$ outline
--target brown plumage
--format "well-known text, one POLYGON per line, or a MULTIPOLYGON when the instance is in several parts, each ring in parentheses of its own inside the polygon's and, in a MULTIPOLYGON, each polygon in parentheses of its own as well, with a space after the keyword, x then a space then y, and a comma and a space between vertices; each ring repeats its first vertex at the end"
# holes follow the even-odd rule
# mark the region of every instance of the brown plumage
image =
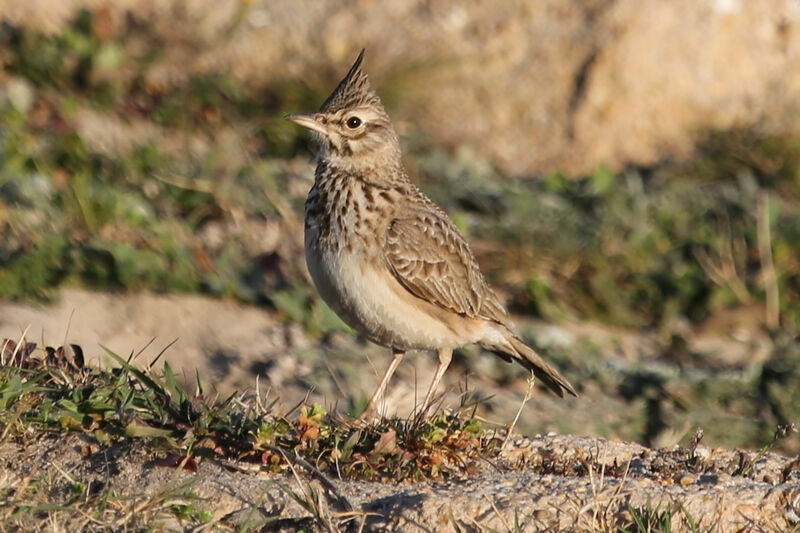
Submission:
POLYGON ((392 348, 395 356, 364 412, 371 415, 405 352, 411 349, 438 350, 439 364, 421 409, 426 410, 451 359, 453 349, 468 343, 479 343, 507 360, 521 363, 558 395, 576 392, 563 377, 515 334, 509 316, 493 290, 488 286, 469 247, 448 216, 411 182, 402 166, 399 141, 390 120, 361 67, 364 51, 317 113, 289 115, 289 119, 312 130, 320 146, 315 181, 307 199, 305 239, 307 266, 322 297, 345 322, 375 343, 392 348))

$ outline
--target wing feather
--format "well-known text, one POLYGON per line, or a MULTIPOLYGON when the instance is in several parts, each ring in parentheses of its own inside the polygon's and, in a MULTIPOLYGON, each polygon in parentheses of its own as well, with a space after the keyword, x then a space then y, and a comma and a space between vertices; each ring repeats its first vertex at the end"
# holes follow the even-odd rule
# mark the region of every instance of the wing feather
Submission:
POLYGON ((464 316, 489 319, 504 324, 509 323, 509 317, 496 295, 486 283, 467 243, 446 215, 439 211, 421 210, 406 216, 395 218, 387 228, 384 250, 385 257, 396 279, 410 292, 418 297, 464 316))

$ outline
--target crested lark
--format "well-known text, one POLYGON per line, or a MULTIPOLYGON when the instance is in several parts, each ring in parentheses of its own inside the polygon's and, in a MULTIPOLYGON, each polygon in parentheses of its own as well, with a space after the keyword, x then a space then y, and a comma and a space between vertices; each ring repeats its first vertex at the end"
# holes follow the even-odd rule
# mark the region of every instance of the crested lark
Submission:
POLYGON ((388 383, 407 349, 438 350, 439 363, 421 409, 425 412, 434 398, 436 388, 451 360, 453 349, 469 343, 478 343, 508 361, 518 361, 561 397, 565 391, 576 396, 573 386, 514 333, 508 313, 484 279, 469 246, 447 215, 411 182, 402 165, 399 139, 387 114, 361 68, 363 49, 351 69, 316 114, 293 114, 286 118, 311 130, 320 146, 314 184, 308 195, 305 210, 305 244, 307 267, 322 298, 346 323, 373 342, 392 349, 394 357, 366 407, 365 416, 371 416, 388 383))

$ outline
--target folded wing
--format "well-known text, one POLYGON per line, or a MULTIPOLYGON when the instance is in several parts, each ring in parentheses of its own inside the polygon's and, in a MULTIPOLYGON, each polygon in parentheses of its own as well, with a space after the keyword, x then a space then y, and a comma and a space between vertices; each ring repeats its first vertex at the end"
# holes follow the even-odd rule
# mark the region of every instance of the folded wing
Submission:
POLYGON ((505 325, 509 323, 509 317, 496 295, 486 283, 466 242, 449 219, 442 212, 420 211, 393 220, 389 225, 384 246, 385 257, 396 279, 412 294, 453 312, 467 317, 493 320, 505 325))

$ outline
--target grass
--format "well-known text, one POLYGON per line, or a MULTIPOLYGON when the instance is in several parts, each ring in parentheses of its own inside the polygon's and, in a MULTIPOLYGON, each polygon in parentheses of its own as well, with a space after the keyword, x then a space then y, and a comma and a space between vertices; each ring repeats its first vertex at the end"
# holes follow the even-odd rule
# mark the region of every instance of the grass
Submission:
MULTIPOLYGON (((695 433, 686 447, 664 453, 665 463, 651 475, 665 483, 687 474, 723 472, 755 479, 758 463, 771 449, 797 454, 798 442, 791 433, 800 400, 800 266, 796 250, 800 249, 800 141, 796 138, 762 136, 752 131, 710 132, 691 162, 613 172, 600 168, 590 176, 568 177, 558 173, 529 180, 511 180, 465 147, 448 153, 417 141, 406 159, 414 179, 448 212, 473 244, 488 277, 508 296, 513 311, 554 321, 577 320, 654 332, 658 338, 658 361, 613 369, 598 349, 549 349, 547 354, 589 390, 594 386, 630 408, 628 419, 613 422, 607 433, 652 444, 670 429, 702 427, 709 442, 757 448, 732 464, 718 465, 695 453, 703 434, 695 433), (738 335, 744 328, 766 339, 763 360, 721 368, 688 348, 696 332, 738 335)), ((44 302, 58 297, 59 288, 73 285, 116 291, 200 292, 267 306, 316 337, 345 328, 309 286, 299 265, 302 203, 309 185, 308 136, 281 118, 287 112, 316 109, 330 88, 282 82, 248 84, 221 72, 161 77, 165 45, 143 25, 126 24, 111 40, 87 10, 55 35, 9 24, 0 27, 6 83, 0 105, 0 299, 44 302)), ((256 514, 241 527, 284 526, 335 530, 359 519, 342 503, 331 502, 305 479, 395 480, 447 480, 469 475, 497 461, 505 439, 475 416, 474 404, 423 419, 390 419, 367 425, 310 403, 285 410, 253 393, 211 398, 198 380, 190 392, 167 364, 159 374, 111 353, 116 370, 83 367, 80 346, 47 351, 29 344, 5 345, 0 353, 0 441, 33 445, 45 437, 80 436, 88 454, 146 448, 161 466, 183 472, 206 460, 246 462, 273 473, 293 472, 294 483, 282 486, 306 512, 305 521, 291 523, 256 514)), ((212 527, 217 519, 195 485, 175 482, 141 499, 55 468, 26 473, 0 472, 0 528, 145 529, 212 527)), ((596 457, 566 458, 543 455, 509 466, 548 475, 626 477, 625 465, 600 465, 596 457)), ((678 523, 697 530, 684 508, 650 505, 630 508, 622 531, 669 531, 678 523)), ((507 384, 520 375, 504 367, 494 377, 507 384)), ((515 517, 506 531, 530 530, 515 517)))
MULTIPOLYGON (((119 366, 111 370, 83 367, 78 348, 52 350, 6 340, 3 346, 0 372, 0 445, 8 440, 31 446, 49 435, 81 434, 86 457, 111 449, 143 447, 155 454, 154 465, 194 473, 200 461, 211 460, 235 463, 251 463, 270 473, 293 472, 300 491, 281 483, 281 487, 312 515, 314 524, 336 529, 319 492, 299 477, 298 471, 320 479, 336 492, 329 478, 370 481, 441 479, 476 471, 478 464, 498 455, 501 439, 484 430, 480 422, 464 412, 407 420, 392 418, 370 424, 328 413, 318 404, 297 406, 285 413, 259 396, 234 395, 223 399, 206 397, 198 380, 196 392, 190 393, 178 380, 167 363, 159 374, 138 368, 110 351, 107 355, 119 366)), ((97 483, 87 483, 56 467, 46 473, 31 471, 24 480, 10 472, 0 482, 0 511, 6 524, 55 523, 78 529, 161 527, 172 522, 195 527, 211 522, 213 503, 201 499, 191 481, 172 483, 152 495, 137 498, 97 483)), ((278 518, 254 517, 248 524, 272 523, 278 518)))
MULTIPOLYGON (((302 206, 311 175, 308 136, 281 118, 286 112, 315 109, 331 87, 302 85, 280 81, 252 85, 219 71, 158 78, 165 48, 144 26, 126 25, 111 39, 103 36, 102 22, 87 10, 55 35, 7 23, 0 28, 0 44, 10 82, 0 102, 0 299, 38 301, 56 299, 60 288, 74 285, 113 291, 199 292, 271 307, 287 322, 300 322, 313 337, 346 329, 308 284, 302 269, 302 206)), ((416 141, 406 159, 413 178, 449 213, 468 236, 490 281, 506 295, 513 311, 554 321, 579 320, 656 333, 666 372, 645 365, 616 373, 595 350, 549 350, 547 355, 585 382, 629 403, 635 419, 608 431, 652 444, 666 428, 703 426, 710 441, 740 446, 762 446, 777 426, 797 422, 800 315, 800 225, 800 143, 797 138, 760 136, 754 131, 710 132, 692 161, 613 173, 601 168, 590 176, 568 177, 557 173, 524 181, 505 176, 465 146, 449 153, 416 141), (743 330, 752 334, 752 351, 766 349, 764 360, 719 370, 688 346, 697 333, 739 336, 743 330)), ((496 374, 506 383, 520 376, 504 367, 496 374)))
POLYGON ((772 224, 771 244, 778 271, 779 312, 786 327, 796 331, 797 266, 788 251, 795 246, 797 192, 794 175, 800 162, 793 140, 753 139, 747 155, 755 160, 769 146, 782 166, 782 174, 766 176, 745 161, 732 170, 733 162, 722 159, 716 162, 720 170, 710 171, 706 153, 718 144, 740 148, 744 131, 715 136, 698 150, 698 160, 685 165, 667 165, 653 170, 632 170, 616 175, 602 169, 588 177, 573 180, 557 174, 540 181, 513 182, 480 165, 469 151, 458 152, 453 159, 437 153, 423 155, 418 166, 432 193, 477 241, 490 243, 494 269, 510 278, 525 281, 514 291, 516 308, 557 320, 566 318, 589 319, 634 328, 656 328, 668 330, 677 319, 699 324, 727 310, 760 302, 765 306, 762 261, 758 249, 758 218, 766 215, 772 224), (765 194, 767 215, 760 214, 758 207, 765 194))
MULTIPOLYGON (((61 524, 71 529, 94 530, 126 528, 130 530, 221 525, 214 504, 191 479, 178 477, 181 472, 196 472, 204 460, 238 469, 247 464, 275 476, 273 483, 298 504, 306 516, 290 518, 256 512, 239 525, 243 527, 319 528, 336 532, 365 523, 370 518, 343 495, 334 480, 398 483, 469 478, 480 473, 522 470, 540 475, 588 478, 598 498, 613 494, 602 512, 603 524, 617 524, 621 531, 670 531, 678 517, 696 530, 692 517, 675 507, 631 508, 617 517, 626 500, 621 490, 630 475, 630 466, 601 460, 599 451, 562 455, 544 452, 506 460, 501 452, 507 440, 502 430, 487 428, 475 415, 475 405, 464 405, 454 413, 439 411, 424 418, 386 418, 370 423, 326 411, 320 404, 301 404, 285 411, 276 401, 268 401, 257 392, 221 398, 208 398, 198 378, 191 393, 166 363, 159 373, 152 370, 155 360, 141 369, 133 364, 134 353, 126 359, 107 351, 116 367, 109 369, 85 367, 80 346, 52 348, 5 340, 0 355, 0 447, 9 441, 33 450, 43 442, 77 436, 83 458, 114 456, 125 462, 128 455, 143 452, 150 457, 145 464, 174 471, 172 480, 153 493, 127 493, 117 486, 58 465, 58 461, 32 461, 29 466, 6 471, 0 478, 0 521, 12 528, 28 524, 61 524), (605 488, 604 480, 615 480, 605 488)), ((688 448, 662 450, 646 475, 656 483, 671 483, 696 474, 726 474, 757 479, 757 465, 776 442, 793 434, 791 425, 777 429, 771 442, 753 455, 743 453, 733 461, 722 461, 696 453, 704 434, 698 430, 688 448)), ((494 508, 509 531, 524 531, 528 524, 516 514, 513 521, 494 508)), ((787 480, 795 467, 792 461, 782 474, 787 480)))
MULTIPOLYGON (((710 442, 759 448, 761 452, 733 467, 746 477, 767 449, 798 452, 797 439, 774 439, 775 427, 792 427, 800 400, 800 267, 796 250, 800 249, 800 141, 796 138, 759 136, 755 131, 710 132, 691 162, 613 172, 600 168, 590 176, 568 177, 558 173, 529 180, 510 179, 466 147, 448 153, 418 142, 406 156, 413 178, 448 212, 472 243, 489 279, 507 295, 513 311, 554 321, 579 320, 655 333, 660 353, 654 363, 614 369, 597 349, 549 349, 547 355, 590 389, 593 385, 630 406, 630 418, 612 424, 606 433, 653 444, 668 429, 703 427, 710 442), (762 359, 723 368, 690 349, 691 338, 702 333, 739 337, 743 330, 752 333, 751 350, 767 350, 762 359)), ((272 307, 284 321, 302 323, 309 334, 320 337, 347 329, 321 301, 302 273, 301 212, 311 173, 308 136, 281 118, 287 112, 315 109, 330 89, 279 82, 251 85, 220 72, 157 78, 164 46, 143 27, 129 26, 109 41, 90 12, 83 12, 67 27, 52 36, 9 24, 0 27, 0 46, 8 79, 0 104, 0 299, 44 302, 58 297, 60 287, 77 286, 116 291, 199 292, 272 307)), ((136 369, 126 358, 117 372, 82 368, 71 346, 61 352, 6 361, 0 376, 0 440, 69 432, 85 435, 99 448, 131 441, 158 445, 172 461, 237 457, 273 470, 286 470, 290 451, 327 475, 352 479, 440 479, 460 475, 497 452, 497 442, 468 410, 421 420, 388 420, 366 427, 314 405, 299 405, 285 414, 242 395, 220 399, 185 390, 168 365, 162 376, 136 369)), ((17 521, 47 513, 58 524, 69 511, 80 526, 90 523, 83 514, 97 506, 122 521, 130 509, 123 497, 77 484, 55 510, 44 485, 17 481, 28 498, 31 505, 14 505, 17 521)), ((197 525, 208 517, 189 487, 154 499, 146 517, 166 516, 197 525)), ((587 465, 548 459, 529 467, 572 475, 587 475, 587 465)), ((639 510, 642 525, 658 529, 675 510, 639 510)), ((520 375, 504 367, 494 377, 507 384, 520 375)), ((694 472, 706 465, 689 452, 682 458, 694 472)), ((300 489, 296 494, 313 507, 315 496, 300 489)))
MULTIPOLYGON (((302 271, 302 204, 310 184, 309 137, 281 118, 286 112, 316 108, 330 88, 283 83, 249 84, 220 72, 176 76, 155 83, 155 72, 162 67, 163 49, 144 27, 126 27, 113 39, 103 38, 99 22, 88 10, 57 34, 44 34, 8 23, 0 29, 0 45, 11 84, 0 104, 0 299, 38 301, 55 299, 65 285, 115 291, 200 292, 270 307, 285 321, 300 323, 316 338, 346 327, 320 300, 302 271)), ((448 152, 417 142, 406 156, 411 175, 452 217, 469 238, 490 281, 507 296, 512 311, 553 321, 578 320, 655 333, 665 370, 646 365, 615 371, 597 349, 549 349, 547 355, 579 379, 629 403, 635 419, 603 431, 653 444, 666 428, 703 426, 709 440, 735 446, 760 446, 770 438, 776 425, 797 422, 800 315, 800 265, 795 251, 800 247, 800 144, 796 138, 758 136, 754 131, 711 132, 691 162, 613 173, 601 168, 590 176, 572 177, 556 174, 523 181, 505 176, 467 147, 448 152), (691 338, 703 333, 738 338, 742 331, 748 332, 752 351, 766 349, 764 360, 721 369, 690 349, 691 338)), ((506 383, 521 376, 503 365, 496 378, 506 383)))
MULTIPOLYGON (((204 292, 269 305, 319 332, 334 322, 317 310, 320 303, 296 263, 300 216, 311 170, 300 176, 288 159, 309 153, 308 136, 281 118, 286 112, 317 108, 327 90, 278 82, 265 86, 250 85, 219 72, 179 76, 155 84, 151 75, 161 64, 162 47, 147 39, 147 27, 128 29, 109 42, 88 10, 60 33, 48 35, 8 24, 0 30, 0 45, 7 51, 6 68, 16 85, 0 103, 0 198, 5 211, 0 223, 0 297, 11 299, 50 299, 61 285, 76 284, 102 289, 204 292), (268 228, 276 235, 298 235, 295 244, 254 240, 268 228)), ((757 322, 774 334, 796 335, 800 329, 800 269, 794 250, 800 245, 799 206, 800 145, 797 139, 759 136, 749 131, 711 132, 690 163, 612 173, 602 167, 590 176, 569 178, 559 174, 523 181, 508 179, 465 147, 451 154, 417 144, 407 158, 414 177, 448 211, 476 245, 480 258, 492 257, 489 277, 509 293, 515 310, 555 320, 586 319, 624 327, 658 329, 668 338, 683 321, 699 326, 718 317, 755 312, 757 322)))
POLYGON ((673 524, 677 525, 682 514, 686 524, 685 529, 693 533, 698 533, 701 531, 696 525, 694 518, 680 505, 669 506, 662 509, 660 505, 653 507, 649 501, 643 508, 634 508, 629 506, 628 510, 631 516, 632 524, 630 528, 624 527, 619 528, 620 533, 670 533, 673 529, 673 524))
POLYGON ((274 402, 265 405, 261 400, 235 394, 222 400, 207 398, 198 379, 196 392, 189 393, 166 363, 161 375, 137 368, 111 351, 107 354, 120 367, 112 370, 85 367, 67 361, 37 356, 42 350, 25 343, 18 345, 8 340, 4 352, 7 363, 0 367, 0 401, 3 438, 23 438, 32 427, 38 432, 77 431, 93 437, 95 444, 108 446, 125 439, 154 439, 167 448, 176 459, 219 458, 252 462, 278 472, 287 466, 283 452, 296 453, 321 471, 343 479, 379 480, 384 479, 438 479, 467 471, 482 459, 496 455, 501 441, 484 430, 480 421, 464 412, 404 420, 393 418, 370 424, 327 413, 321 405, 299 405, 282 415, 277 412, 274 402))

